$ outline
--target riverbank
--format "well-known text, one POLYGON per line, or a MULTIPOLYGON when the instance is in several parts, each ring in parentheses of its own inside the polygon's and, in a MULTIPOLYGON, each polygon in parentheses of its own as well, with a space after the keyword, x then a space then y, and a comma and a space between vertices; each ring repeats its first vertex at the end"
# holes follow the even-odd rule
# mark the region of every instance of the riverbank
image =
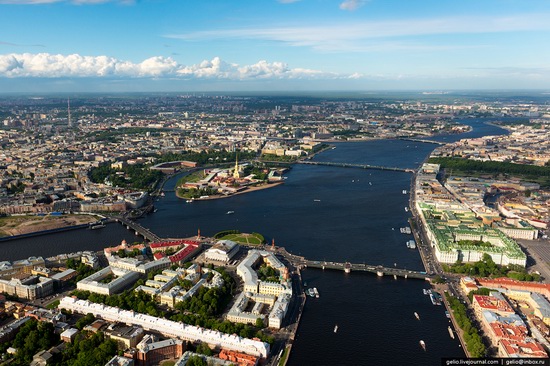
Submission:
MULTIPOLYGON (((268 183, 256 186, 247 187, 247 189, 230 195, 220 195, 210 196, 203 198, 194 199, 194 201, 212 200, 219 199, 227 198, 242 194, 251 193, 249 192, 257 191, 278 186, 285 183, 283 181, 278 182, 268 183)), ((175 193, 177 198, 182 199, 189 199, 184 197, 179 194, 176 188, 175 193)))
POLYGON ((89 224, 98 221, 101 217, 93 215, 69 215, 53 216, 49 215, 45 216, 10 216, 0 218, 0 237, 13 237, 32 234, 39 232, 48 232, 55 229, 59 229, 76 226, 89 224))

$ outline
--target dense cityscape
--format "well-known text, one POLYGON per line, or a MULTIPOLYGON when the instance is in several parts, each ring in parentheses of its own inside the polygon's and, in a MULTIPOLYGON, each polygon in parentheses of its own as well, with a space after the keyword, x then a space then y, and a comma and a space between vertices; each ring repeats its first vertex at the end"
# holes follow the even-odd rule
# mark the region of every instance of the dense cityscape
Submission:
POLYGON ((0 0, 0 253, 0 366, 323 366, 550 365, 550 32, 550 3, 546 0, 266 0, 262 1, 100 0, 0 0))
MULTIPOLYGON (((2 242, 29 237, 38 242, 43 235, 71 230, 100 230, 120 223, 142 237, 141 242, 111 239, 111 245, 99 251, 82 250, 45 257, 29 251, 28 258, 1 262, 2 317, 2 358, 7 364, 220 365, 292 364, 292 350, 302 312, 321 292, 301 279, 302 271, 337 270, 356 276, 378 275, 425 280, 433 285, 426 291, 434 305, 444 304, 450 320, 449 335, 459 339, 465 357, 548 357, 550 326, 548 233, 550 189, 549 108, 545 99, 531 103, 501 94, 492 103, 486 97, 415 94, 369 98, 319 95, 278 97, 208 94, 39 96, 4 97, 1 101, 0 232, 2 242), (328 165, 335 169, 399 170, 413 173, 408 207, 410 227, 401 228, 401 233, 413 235, 406 246, 418 250, 424 269, 410 270, 349 262, 340 263, 300 256, 259 233, 243 233, 235 226, 210 236, 197 235, 165 239, 140 224, 142 217, 155 215, 165 195, 177 195, 182 205, 248 194, 264 188, 276 191, 298 165, 328 165), (416 169, 326 162, 322 157, 340 145, 382 140, 437 146, 416 169), (472 131, 468 119, 485 121, 506 131, 503 135, 461 139, 449 143, 433 138, 462 135, 472 131), (164 188, 169 179, 178 179, 174 191, 164 188)), ((418 349, 428 349, 422 339, 418 349)))

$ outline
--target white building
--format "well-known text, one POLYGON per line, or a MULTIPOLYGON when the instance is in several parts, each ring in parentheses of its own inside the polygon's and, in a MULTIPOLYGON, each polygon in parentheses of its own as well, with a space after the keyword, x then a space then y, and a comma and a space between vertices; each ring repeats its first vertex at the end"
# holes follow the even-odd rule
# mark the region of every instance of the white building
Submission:
POLYGON ((159 260, 151 261, 144 261, 134 258, 121 258, 115 255, 107 256, 110 266, 114 268, 118 268, 129 271, 138 272, 144 274, 160 269, 168 268, 171 264, 170 259, 166 257, 159 260))
POLYGON ((122 322, 128 324, 141 326, 146 330, 152 330, 160 333, 168 337, 174 337, 192 342, 203 342, 217 348, 222 348, 245 353, 266 358, 269 354, 270 348, 269 344, 263 342, 240 337, 236 335, 225 334, 221 332, 185 324, 151 316, 91 302, 70 297, 65 297, 60 301, 59 308, 83 314, 91 313, 95 316, 108 321, 117 322, 122 322))
POLYGON ((250 250, 248 255, 237 267, 237 273, 242 279, 244 283, 244 292, 259 293, 264 293, 277 296, 281 293, 286 292, 292 293, 292 289, 288 283, 281 284, 259 281, 257 274, 253 267, 261 260, 268 263, 271 267, 282 273, 288 269, 276 258, 274 254, 266 251, 254 250, 250 250))
POLYGON ((225 263, 229 262, 234 255, 239 251, 239 246, 236 242, 228 240, 220 240, 212 247, 205 251, 205 258, 208 260, 217 261, 225 263))
POLYGON ((22 280, 14 278, 10 280, 0 280, 0 291, 8 294, 31 300, 47 296, 53 293, 53 288, 54 280, 44 277, 32 276, 22 280))
POLYGON ((277 298, 277 300, 273 306, 268 318, 268 325, 270 328, 281 329, 283 320, 288 310, 291 298, 290 294, 283 294, 277 298))
POLYGON ((120 291, 129 286, 139 279, 140 275, 139 273, 125 270, 118 268, 109 266, 85 278, 77 283, 77 289, 105 295, 111 295, 120 291), (117 276, 113 280, 107 283, 101 281, 110 276, 117 276))

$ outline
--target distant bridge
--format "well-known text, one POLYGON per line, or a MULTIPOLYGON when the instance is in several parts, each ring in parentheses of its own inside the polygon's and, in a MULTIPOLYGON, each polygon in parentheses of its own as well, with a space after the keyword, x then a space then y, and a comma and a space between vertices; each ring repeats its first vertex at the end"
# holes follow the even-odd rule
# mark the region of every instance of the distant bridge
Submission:
POLYGON ((414 138, 399 138, 399 140, 415 142, 425 143, 441 145, 445 145, 446 143, 431 140, 414 138))
POLYGON ((391 171, 396 171, 412 173, 416 171, 415 169, 394 167, 382 166, 363 164, 342 163, 336 162, 325 162, 306 160, 300 160, 295 162, 298 164, 313 165, 318 165, 338 167, 354 168, 369 169, 391 171))
POLYGON ((122 217, 115 217, 114 220, 122 224, 127 227, 127 229, 135 231, 135 235, 139 235, 151 242, 156 242, 161 241, 161 238, 149 230, 145 228, 136 222, 126 218, 122 217))

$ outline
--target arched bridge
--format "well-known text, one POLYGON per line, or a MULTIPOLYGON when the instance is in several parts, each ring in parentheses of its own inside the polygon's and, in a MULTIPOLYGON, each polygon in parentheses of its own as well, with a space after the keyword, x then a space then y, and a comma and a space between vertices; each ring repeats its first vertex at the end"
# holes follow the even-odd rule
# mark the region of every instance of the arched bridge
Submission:
POLYGON ((279 247, 276 252, 282 255, 296 267, 307 268, 313 268, 339 270, 349 273, 355 271, 370 272, 378 275, 379 276, 393 276, 405 278, 421 279, 430 281, 435 276, 422 271, 417 271, 404 269, 393 267, 386 267, 379 265, 373 265, 362 263, 353 263, 347 262, 343 263, 339 262, 321 261, 309 260, 301 256, 295 255, 285 250, 285 248, 279 247))
POLYGON ((136 222, 126 218, 122 217, 115 217, 114 220, 121 223, 129 229, 134 230, 136 235, 140 235, 151 242, 156 242, 161 240, 161 238, 149 230, 145 228, 136 222))

